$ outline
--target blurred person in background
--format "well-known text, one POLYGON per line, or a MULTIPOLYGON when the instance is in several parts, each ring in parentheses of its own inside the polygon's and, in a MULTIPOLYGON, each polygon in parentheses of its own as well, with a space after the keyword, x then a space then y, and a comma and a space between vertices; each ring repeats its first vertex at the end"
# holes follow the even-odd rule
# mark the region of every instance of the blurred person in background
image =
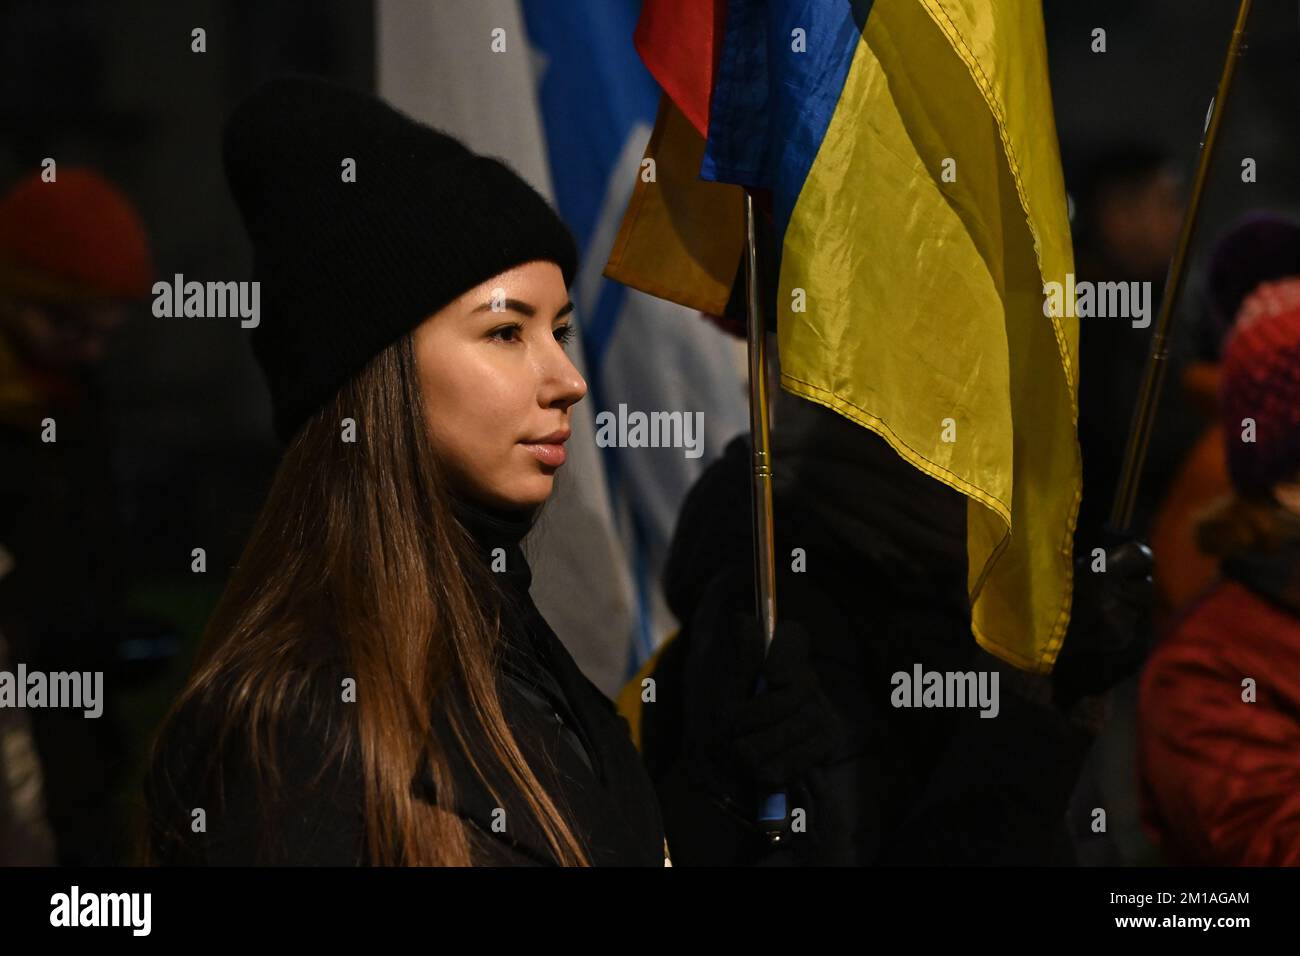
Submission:
MULTIPOLYGON (((13 570, 0 581, 0 626, 10 663, 42 670, 112 670, 121 625, 123 532, 113 481, 115 470, 103 400, 95 372, 132 302, 149 296, 155 272, 144 226, 134 205, 115 185, 93 169, 65 166, 30 173, 0 197, 0 542, 12 556, 13 570)), ((121 743, 110 712, 89 721, 78 711, 35 709, 30 716, 46 779, 46 800, 62 863, 115 863, 112 792, 120 771, 121 743)))
MULTIPOLYGON (((1083 471, 1083 494, 1075 539, 1084 552, 1102 542, 1099 538, 1110 511, 1167 271, 1178 237, 1184 210, 1183 181, 1171 157, 1164 148, 1138 143, 1121 143, 1092 154, 1069 183, 1074 201, 1073 234, 1077 282, 1150 282, 1150 326, 1134 327, 1129 317, 1087 316, 1079 321, 1079 434, 1083 471)), ((1194 438, 1198 422, 1180 402, 1170 401, 1160 404, 1135 514, 1134 529, 1143 535, 1176 462, 1194 438)), ((1184 360, 1179 338, 1171 343, 1171 377, 1178 375, 1184 360)))
POLYGON ((1159 622, 1198 596, 1217 575, 1217 560, 1198 549, 1195 540, 1200 511, 1231 492, 1218 409, 1219 366, 1222 344, 1243 301, 1262 282, 1300 275, 1300 224, 1274 214, 1259 212, 1242 217, 1215 246, 1208 271, 1206 303, 1207 319, 1202 325, 1203 336, 1195 355, 1183 373, 1180 383, 1183 401, 1200 415, 1204 423, 1202 433, 1179 466, 1152 525, 1151 545, 1160 558, 1155 570, 1159 622))
POLYGON ((1225 346, 1220 375, 1220 417, 1232 493, 1197 528, 1200 547, 1219 559, 1220 580, 1176 625, 1151 656, 1142 676, 1139 703, 1140 769, 1144 824, 1171 865, 1295 865, 1300 863, 1300 277, 1261 284, 1244 302, 1225 346))

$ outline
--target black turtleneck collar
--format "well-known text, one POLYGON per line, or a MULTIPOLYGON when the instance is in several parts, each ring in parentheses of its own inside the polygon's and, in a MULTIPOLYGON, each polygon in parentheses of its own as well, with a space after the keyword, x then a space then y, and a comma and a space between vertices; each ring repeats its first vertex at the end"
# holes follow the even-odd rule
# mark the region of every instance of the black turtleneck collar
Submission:
POLYGON ((507 675, 533 688, 548 686, 546 672, 550 651, 546 637, 549 631, 530 595, 531 571, 521 545, 536 520, 536 512, 528 509, 508 510, 453 496, 451 502, 453 512, 472 537, 484 566, 490 570, 508 607, 502 626, 503 651, 502 664, 507 675), (504 553, 505 568, 501 571, 493 553, 499 547, 504 553))
POLYGON ((493 567, 495 549, 502 548, 505 558, 505 570, 496 573, 505 590, 526 595, 531 584, 531 571, 521 545, 522 541, 532 528, 537 514, 533 509, 508 510, 465 499, 452 495, 451 502, 453 513, 470 534, 478 546, 480 555, 489 568, 493 567))

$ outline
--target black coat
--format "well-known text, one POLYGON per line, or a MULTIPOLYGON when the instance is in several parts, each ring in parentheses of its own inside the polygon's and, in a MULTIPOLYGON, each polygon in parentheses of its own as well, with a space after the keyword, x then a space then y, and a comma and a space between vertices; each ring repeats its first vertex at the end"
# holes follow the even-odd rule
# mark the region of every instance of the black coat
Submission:
MULTIPOLYGON (((505 549, 507 571, 498 576, 513 612, 505 622, 506 639, 501 696, 504 713, 532 769, 563 808, 596 865, 664 865, 664 835, 653 786, 630 739, 628 726, 609 700, 581 671, 537 610, 528 593, 531 574, 520 545, 528 524, 458 504, 457 511, 489 560, 493 548, 505 549)), ((260 821, 252 771, 236 742, 221 780, 226 800, 219 804, 214 782, 201 779, 196 758, 209 750, 215 709, 196 706, 185 713, 161 743, 146 788, 150 839, 162 863, 237 865, 257 863, 300 865, 353 865, 366 863, 362 808, 362 775, 352 747, 349 758, 327 756, 317 744, 329 721, 338 719, 337 702, 345 670, 339 657, 330 657, 312 676, 310 688, 280 728, 285 800, 272 811, 274 846, 264 857, 254 856, 254 829, 260 821), (207 808, 207 833, 192 834, 190 824, 192 808, 207 808), (159 771, 167 767, 177 786, 165 787, 159 771)), ((449 753, 456 795, 453 810, 468 822, 473 859, 485 865, 551 865, 555 862, 539 830, 530 821, 521 797, 502 785, 505 832, 492 825, 501 818, 485 784, 472 772, 466 753, 456 747, 442 708, 433 708, 433 728, 449 753)), ((430 773, 423 768, 413 775, 412 790, 418 799, 439 802, 430 773)))

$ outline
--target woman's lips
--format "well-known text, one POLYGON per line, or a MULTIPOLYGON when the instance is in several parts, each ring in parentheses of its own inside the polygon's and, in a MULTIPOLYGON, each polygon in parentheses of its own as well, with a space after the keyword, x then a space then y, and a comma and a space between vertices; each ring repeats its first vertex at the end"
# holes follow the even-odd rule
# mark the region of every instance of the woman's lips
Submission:
POLYGON ((566 449, 562 443, 520 443, 527 449, 541 462, 546 466, 558 468, 565 463, 567 456, 566 449))

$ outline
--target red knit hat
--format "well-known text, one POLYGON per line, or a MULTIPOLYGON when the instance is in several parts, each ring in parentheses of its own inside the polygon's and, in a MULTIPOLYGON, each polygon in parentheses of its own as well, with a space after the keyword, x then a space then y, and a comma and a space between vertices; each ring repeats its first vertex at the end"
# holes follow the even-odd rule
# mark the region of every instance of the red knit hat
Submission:
POLYGON ((1234 485, 1244 494, 1267 495, 1276 483, 1295 480, 1300 473, 1300 276, 1262 284, 1244 301, 1224 350, 1221 375, 1221 405, 1229 469, 1234 485), (1254 441, 1246 441, 1246 418, 1254 421, 1254 441))
POLYGON ((0 201, 0 289, 44 299, 65 300, 126 299, 147 297, 151 291, 154 273, 146 232, 135 207, 115 185, 90 168, 59 167, 55 181, 45 183, 37 172, 18 182, 0 201))

